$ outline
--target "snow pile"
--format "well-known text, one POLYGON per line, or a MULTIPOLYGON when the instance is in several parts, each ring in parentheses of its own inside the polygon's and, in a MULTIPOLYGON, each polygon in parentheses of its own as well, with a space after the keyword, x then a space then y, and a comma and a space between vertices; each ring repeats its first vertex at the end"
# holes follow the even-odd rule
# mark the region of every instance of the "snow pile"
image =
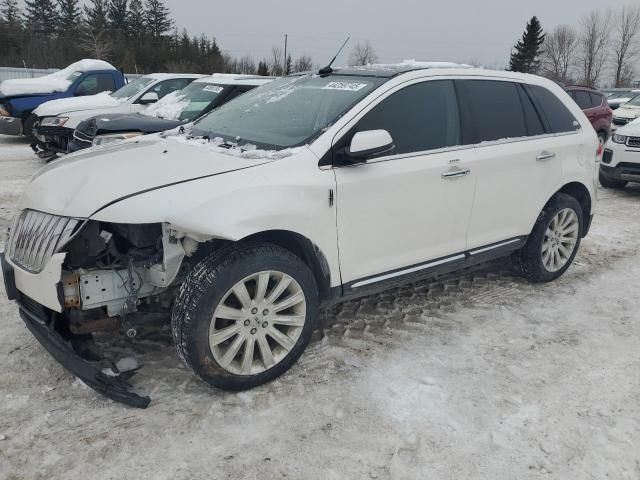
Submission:
POLYGON ((186 96, 179 91, 175 91, 167 95, 154 104, 148 107, 142 113, 145 115, 171 120, 179 120, 180 116, 189 105, 190 103, 186 96))
POLYGON ((0 85, 0 95, 9 96, 45 93, 63 92, 67 90, 72 82, 69 78, 75 72, 84 72, 98 70, 116 70, 113 66, 107 62, 100 60, 84 59, 70 65, 63 69, 53 73, 40 77, 35 78, 15 79, 4 80, 0 85))
POLYGON ((95 95, 76 97, 72 97, 53 100, 43 103, 32 112, 39 117, 56 116, 65 112, 90 109, 116 107, 128 99, 117 99, 111 96, 111 92, 103 92, 95 95))
POLYGON ((289 157, 303 150, 306 147, 287 148, 280 150, 268 150, 258 149, 255 145, 249 144, 237 145, 239 144, 231 144, 222 138, 218 137, 211 139, 203 137, 192 137, 186 133, 184 134, 179 133, 181 127, 165 132, 160 136, 185 144, 206 148, 214 152, 249 159, 265 159, 274 160, 289 157))

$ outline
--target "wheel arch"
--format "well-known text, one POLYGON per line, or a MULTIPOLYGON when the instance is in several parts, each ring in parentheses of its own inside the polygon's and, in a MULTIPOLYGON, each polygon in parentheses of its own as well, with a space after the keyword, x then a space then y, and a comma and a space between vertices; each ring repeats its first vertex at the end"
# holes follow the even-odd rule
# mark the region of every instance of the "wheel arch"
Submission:
POLYGON ((318 246, 306 237, 298 233, 287 230, 268 230, 255 233, 245 237, 237 242, 259 241, 263 241, 271 243, 287 250, 300 258, 309 267, 315 278, 319 291, 320 300, 327 300, 330 294, 331 274, 329 263, 325 255, 318 246))
POLYGON ((591 195, 587 187, 582 183, 577 181, 568 183, 554 193, 544 206, 546 207, 557 194, 562 193, 574 197, 579 203, 582 209, 584 217, 583 218, 583 226, 582 237, 586 236, 589 228, 589 220, 591 216, 592 208, 592 200, 591 195))

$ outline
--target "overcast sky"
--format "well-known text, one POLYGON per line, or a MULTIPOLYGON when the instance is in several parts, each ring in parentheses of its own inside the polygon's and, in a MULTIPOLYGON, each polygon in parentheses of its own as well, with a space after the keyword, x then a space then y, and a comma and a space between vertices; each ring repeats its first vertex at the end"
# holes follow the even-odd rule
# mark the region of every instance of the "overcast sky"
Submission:
POLYGON ((511 47, 521 34, 530 16, 537 15, 546 31, 561 23, 577 24, 580 16, 594 9, 604 9, 625 4, 637 4, 639 0, 438 0, 261 0, 257 1, 221 0, 164 0, 171 9, 179 29, 185 27, 193 34, 205 33, 216 38, 221 48, 235 56, 249 54, 256 59, 269 56, 272 45, 283 45, 285 32, 289 34, 289 51, 295 56, 305 53, 311 56, 315 63, 325 63, 333 56, 346 36, 351 34, 351 41, 336 64, 345 64, 350 47, 359 41, 369 40, 382 62, 392 62, 407 59, 466 62, 477 61, 487 66, 505 66, 507 62, 511 47))

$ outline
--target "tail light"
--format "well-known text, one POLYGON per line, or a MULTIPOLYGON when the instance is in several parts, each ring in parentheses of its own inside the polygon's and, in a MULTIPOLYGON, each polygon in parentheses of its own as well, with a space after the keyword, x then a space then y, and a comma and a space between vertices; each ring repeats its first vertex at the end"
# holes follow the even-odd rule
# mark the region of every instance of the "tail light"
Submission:
POLYGON ((598 146, 596 152, 596 158, 600 158, 603 154, 604 150, 604 146, 602 143, 598 142, 598 146))

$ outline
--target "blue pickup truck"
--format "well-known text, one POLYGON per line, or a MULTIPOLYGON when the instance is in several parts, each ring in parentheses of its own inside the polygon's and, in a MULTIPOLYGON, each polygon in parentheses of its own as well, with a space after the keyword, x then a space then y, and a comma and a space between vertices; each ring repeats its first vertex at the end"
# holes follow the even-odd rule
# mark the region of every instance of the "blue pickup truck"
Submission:
POLYGON ((114 91, 124 86, 126 82, 123 74, 109 63, 101 60, 84 59, 74 63, 63 69, 42 77, 6 80, 0 83, 0 134, 31 136, 33 124, 37 117, 31 115, 32 111, 41 104, 51 100, 70 97, 92 95, 107 91, 114 91))

